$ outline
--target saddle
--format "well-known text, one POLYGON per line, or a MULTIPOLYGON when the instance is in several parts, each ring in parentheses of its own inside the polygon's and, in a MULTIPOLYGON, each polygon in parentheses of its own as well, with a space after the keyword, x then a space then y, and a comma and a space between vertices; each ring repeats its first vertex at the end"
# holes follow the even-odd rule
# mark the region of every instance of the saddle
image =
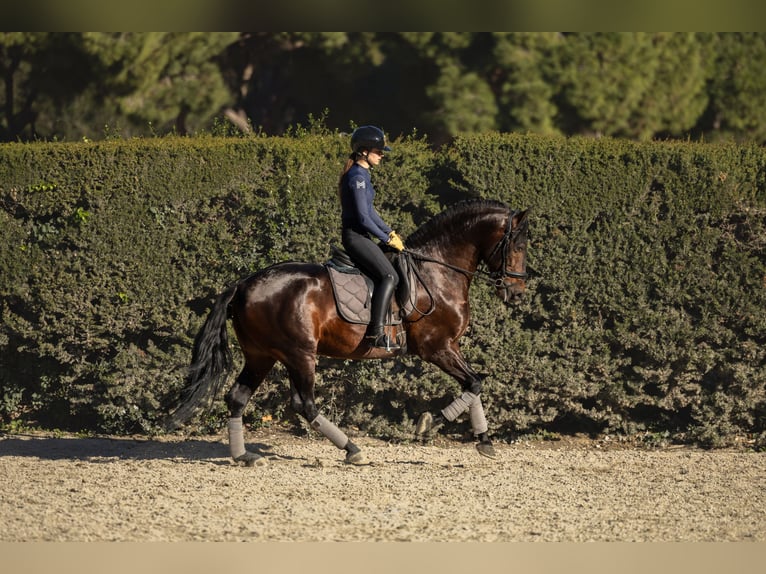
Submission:
MULTIPOLYGON (((374 282, 357 267, 342 247, 331 245, 331 257, 325 264, 329 274, 339 315, 348 322, 359 324, 369 324, 371 319, 371 304, 374 282)), ((389 307, 385 322, 386 326, 397 326, 415 309, 411 299, 411 285, 415 283, 411 260, 406 254, 395 252, 385 253, 399 276, 399 280, 396 291, 389 307)))

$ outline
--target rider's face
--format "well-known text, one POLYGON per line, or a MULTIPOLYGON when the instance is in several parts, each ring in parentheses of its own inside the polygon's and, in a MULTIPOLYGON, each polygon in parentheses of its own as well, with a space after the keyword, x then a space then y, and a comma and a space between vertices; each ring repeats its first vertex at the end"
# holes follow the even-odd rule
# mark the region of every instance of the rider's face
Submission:
POLYGON ((384 156, 384 152, 379 149, 373 149, 368 152, 366 159, 369 163, 374 166, 378 165, 384 156))

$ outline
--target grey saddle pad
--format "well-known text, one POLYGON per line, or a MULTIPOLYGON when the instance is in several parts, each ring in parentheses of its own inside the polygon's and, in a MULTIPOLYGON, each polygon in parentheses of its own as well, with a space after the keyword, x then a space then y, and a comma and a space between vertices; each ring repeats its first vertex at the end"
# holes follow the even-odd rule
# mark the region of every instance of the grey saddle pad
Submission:
POLYGON ((327 267, 333 288, 338 311, 341 317, 352 323, 369 324, 371 317, 370 309, 371 303, 371 289, 362 273, 343 273, 332 267, 327 267))
MULTIPOLYGON (((371 317, 371 282, 360 273, 342 272, 327 264, 327 267, 335 297, 338 313, 346 321, 359 324, 369 324, 371 317)), ((392 300, 393 313, 389 311, 386 321, 386 325, 397 325, 401 323, 398 312, 398 305, 392 300)))

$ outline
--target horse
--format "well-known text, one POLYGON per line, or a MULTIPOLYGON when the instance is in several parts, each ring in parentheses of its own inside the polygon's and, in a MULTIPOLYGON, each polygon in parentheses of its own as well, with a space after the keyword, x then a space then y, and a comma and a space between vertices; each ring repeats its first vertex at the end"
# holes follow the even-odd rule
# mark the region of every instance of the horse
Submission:
POLYGON ((339 315, 326 264, 282 261, 237 282, 219 295, 196 337, 186 383, 176 407, 165 422, 168 430, 179 428, 220 393, 234 362, 228 345, 227 320, 231 319, 245 364, 224 398, 229 411, 228 430, 230 453, 235 462, 250 466, 266 463, 266 458, 245 449, 242 416, 248 401, 275 364, 281 362, 289 374, 291 407, 309 422, 310 426, 346 453, 345 463, 367 464, 363 452, 338 427, 323 416, 315 404, 315 370, 318 356, 355 360, 388 358, 407 352, 437 366, 459 383, 463 392, 435 417, 424 412, 417 424, 420 436, 468 411, 480 455, 496 457, 481 400, 482 377, 469 366, 461 354, 459 340, 470 324, 469 288, 475 276, 487 280, 504 303, 518 303, 526 289, 526 267, 528 211, 512 210, 502 202, 491 200, 466 200, 447 208, 416 229, 406 240, 404 253, 411 258, 417 279, 411 287, 412 308, 401 324, 407 341, 399 351, 371 347, 365 335, 366 325, 349 322, 339 315))

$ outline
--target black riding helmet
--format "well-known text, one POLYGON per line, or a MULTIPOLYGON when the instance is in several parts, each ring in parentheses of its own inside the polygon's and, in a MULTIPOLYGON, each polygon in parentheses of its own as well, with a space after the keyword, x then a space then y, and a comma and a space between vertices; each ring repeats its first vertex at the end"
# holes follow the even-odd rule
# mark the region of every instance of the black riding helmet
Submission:
POLYGON ((351 139, 351 146, 354 154, 364 149, 370 150, 375 149, 380 149, 384 151, 391 151, 391 148, 385 144, 385 136, 382 130, 374 126, 368 125, 356 128, 352 134, 351 139))

